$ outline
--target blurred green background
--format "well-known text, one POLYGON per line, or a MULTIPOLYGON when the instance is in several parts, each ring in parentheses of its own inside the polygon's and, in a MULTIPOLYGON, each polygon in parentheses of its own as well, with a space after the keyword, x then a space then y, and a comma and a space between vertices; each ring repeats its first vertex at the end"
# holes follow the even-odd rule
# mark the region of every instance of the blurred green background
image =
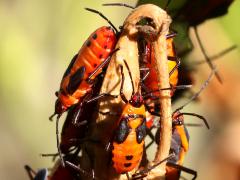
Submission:
MULTIPOLYGON (((102 11, 117 26, 122 24, 130 9, 119 7, 104 7, 100 5, 111 1, 76 0, 68 1, 59 0, 43 1, 31 0, 0 0, 0 141, 0 179, 27 179, 23 166, 29 163, 33 168, 52 167, 51 158, 42 158, 39 154, 56 152, 55 123, 47 119, 54 112, 55 91, 58 90, 62 75, 70 61, 90 34, 98 27, 107 23, 96 15, 84 10, 84 7, 90 7, 102 11)), ((223 138, 233 131, 231 127, 239 127, 233 137, 240 137, 239 92, 240 88, 239 78, 240 73, 238 68, 240 64, 239 57, 240 57, 239 48, 226 55, 215 62, 224 80, 225 84, 221 85, 214 79, 207 90, 201 96, 200 103, 194 103, 186 108, 186 111, 195 112, 205 115, 210 122, 212 130, 208 131, 203 128, 189 128, 191 138, 190 149, 184 165, 198 170, 200 179, 218 179, 213 172, 220 172, 216 166, 220 161, 217 154, 231 138, 223 138)), ((199 26, 200 35, 209 55, 215 54, 233 44, 240 46, 240 38, 239 33, 240 1, 235 1, 230 8, 226 16, 208 21, 199 26)), ((200 65, 194 75, 196 83, 196 90, 209 74, 208 65, 200 65)), ((187 58, 189 62, 203 59, 194 36, 191 30, 192 39, 195 46, 194 50, 187 58)), ((237 162, 238 170, 240 170, 240 155, 232 155, 237 162)), ((237 139, 232 142, 234 147, 240 152, 240 146, 237 139)), ((117 0, 117 2, 123 2, 133 5, 137 4, 135 0, 130 1, 117 0)), ((240 172, 237 176, 240 180, 240 172)))

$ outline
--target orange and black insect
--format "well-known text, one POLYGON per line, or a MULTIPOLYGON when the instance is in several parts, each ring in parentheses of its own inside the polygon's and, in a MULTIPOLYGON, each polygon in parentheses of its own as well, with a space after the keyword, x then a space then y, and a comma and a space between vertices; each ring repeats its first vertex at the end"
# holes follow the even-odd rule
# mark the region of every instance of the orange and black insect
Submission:
MULTIPOLYGON (((168 180, 175 180, 179 179, 180 173, 182 171, 186 172, 195 176, 193 178, 194 180, 197 176, 197 172, 193 170, 186 167, 182 166, 185 155, 188 150, 189 146, 189 136, 188 132, 184 123, 184 119, 183 115, 186 115, 195 116, 202 120, 209 130, 209 126, 207 121, 203 116, 193 113, 180 112, 179 110, 181 110, 193 100, 198 97, 200 93, 204 90, 210 81, 215 72, 213 70, 198 92, 193 95, 192 98, 183 105, 178 108, 173 112, 172 117, 172 127, 173 125, 172 134, 172 138, 171 143, 170 152, 174 152, 177 156, 175 158, 167 162, 167 172, 168 172, 166 176, 168 180)), ((155 137, 156 143, 159 144, 159 141, 160 131, 158 130, 155 137)))
POLYGON ((134 87, 130 70, 126 62, 124 61, 129 73, 131 80, 133 89, 131 98, 129 102, 123 93, 124 76, 123 71, 123 66, 120 65, 121 71, 122 80, 121 84, 120 95, 122 99, 125 103, 122 113, 117 123, 117 128, 115 132, 112 144, 112 158, 113 166, 117 173, 126 173, 132 170, 137 167, 141 160, 142 156, 144 143, 144 139, 146 135, 146 123, 145 116, 146 118, 145 112, 146 112, 142 95, 138 92, 134 93, 134 87))
POLYGON ((176 154, 175 158, 172 159, 168 161, 167 165, 167 169, 166 178, 169 179, 179 179, 180 174, 180 170, 182 170, 182 169, 189 173, 194 175, 194 179, 196 178, 197 174, 197 172, 193 170, 183 167, 183 162, 185 155, 187 152, 189 148, 189 134, 187 129, 185 125, 184 124, 184 119, 183 114, 179 113, 181 112, 177 112, 175 113, 174 113, 172 118, 173 120, 173 124, 172 135, 170 151, 175 153, 176 154), (174 178, 172 177, 176 176, 179 178, 174 178), (176 165, 178 166, 178 168, 173 166, 176 165))
POLYGON ((189 134, 187 129, 184 125, 184 117, 178 112, 173 114, 173 126, 171 144, 170 151, 175 153, 176 154, 175 158, 173 158, 167 162, 166 171, 166 179, 171 180, 175 180, 179 179, 181 170, 182 171, 184 171, 193 175, 194 175, 193 179, 197 178, 197 172, 191 169, 187 168, 183 166, 183 161, 186 154, 189 148, 189 134))
MULTIPOLYGON (((150 43, 145 41, 141 36, 138 43, 139 47, 140 61, 142 67, 141 68, 147 72, 143 75, 143 82, 144 82, 142 86, 145 88, 145 91, 153 91, 157 89, 158 89, 158 82, 157 73, 155 69, 155 61, 156 61, 153 48, 150 43)), ((177 34, 175 33, 171 33, 166 37, 167 39, 167 48, 168 60, 169 78, 170 84, 173 88, 177 85, 178 81, 178 69, 177 69, 180 64, 180 62, 176 55, 176 53, 173 42, 173 37, 177 34)), ((159 97, 159 94, 160 93, 156 92, 151 94, 155 96, 155 97, 159 97)), ((174 93, 174 89, 172 89, 171 94, 172 96, 174 93)))
MULTIPOLYGON (((120 117, 116 125, 117 125, 113 138, 112 147, 112 158, 113 166, 117 173, 126 173, 132 170, 138 166, 142 158, 144 145, 144 139, 146 135, 146 111, 144 101, 144 97, 140 94, 139 89, 140 91, 140 85, 137 90, 139 91, 135 92, 131 73, 128 65, 124 59, 124 63, 129 73, 132 85, 133 91, 130 100, 127 100, 123 92, 124 79, 123 68, 122 64, 118 67, 120 67, 122 79, 120 91, 120 95, 122 99, 125 103, 120 117)), ((165 88, 168 89, 170 88, 165 88)))
POLYGON ((114 50, 117 40, 117 30, 111 22, 102 14, 97 11, 87 8, 85 9, 100 14, 103 18, 107 20, 111 27, 104 26, 99 28, 91 34, 77 54, 73 58, 67 69, 64 74, 60 86, 60 90, 56 94, 58 98, 55 104, 55 112, 50 118, 51 120, 54 115, 58 114, 58 119, 62 113, 69 109, 72 106, 79 103, 84 96, 92 91, 92 87, 97 76, 102 72, 102 68, 107 65, 111 58, 111 55, 117 50, 114 50))
MULTIPOLYGON (((96 76, 100 74, 103 66, 110 60, 110 56, 112 53, 116 43, 116 37, 114 31, 109 27, 103 27, 99 28, 94 32, 91 35, 88 39, 84 44, 77 55, 75 55, 63 76, 62 83, 61 81, 60 89, 57 93, 58 98, 56 102, 54 115, 57 114, 61 115, 65 111, 70 107, 75 104, 79 103, 81 98, 82 98, 88 93, 90 93, 93 85, 93 80, 95 80, 96 76)), ((53 116, 49 117, 52 118, 53 116)))
MULTIPOLYGON (((70 108, 75 105, 77 105, 73 116, 72 122, 76 125, 81 125, 81 122, 78 122, 78 118, 81 114, 82 108, 90 98, 94 95, 94 91, 95 85, 101 73, 110 60, 112 55, 119 49, 114 49, 117 41, 117 30, 111 22, 101 13, 97 11, 92 9, 86 8, 86 10, 97 13, 106 20, 112 26, 110 27, 104 26, 99 28, 94 32, 90 36, 79 51, 77 55, 75 55, 64 74, 61 82, 60 89, 56 94, 58 98, 55 104, 55 110, 54 115, 50 116, 50 120, 57 114, 56 128, 57 140, 57 145, 59 154, 63 165, 64 165, 63 157, 62 157, 60 149, 60 145, 58 137, 58 122, 61 115, 70 108)), ((106 96, 110 96, 107 94, 102 94, 95 98, 96 99, 106 96)))
MULTIPOLYGON (((205 125, 209 130, 209 126, 207 122, 202 116, 194 114, 195 113, 181 113, 178 111, 174 113, 173 112, 172 119, 173 127, 172 132, 172 136, 170 149, 170 153, 174 153, 175 155, 174 157, 168 160, 166 168, 166 179, 169 180, 179 180, 181 171, 194 175, 193 179, 196 179, 197 175, 196 171, 189 168, 183 166, 183 161, 186 154, 189 148, 189 134, 187 129, 184 123, 184 119, 183 115, 193 115, 199 117, 204 120, 205 125)), ((160 131, 158 128, 155 138, 157 144, 159 144, 160 131)))

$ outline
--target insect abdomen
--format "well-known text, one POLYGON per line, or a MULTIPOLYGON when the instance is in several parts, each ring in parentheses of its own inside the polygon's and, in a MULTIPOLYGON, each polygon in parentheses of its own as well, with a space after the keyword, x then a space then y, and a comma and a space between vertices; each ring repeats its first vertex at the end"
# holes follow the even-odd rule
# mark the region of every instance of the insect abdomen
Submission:
POLYGON ((113 149, 112 153, 113 155, 112 159, 113 163, 113 166, 117 173, 124 173, 128 172, 132 170, 138 166, 140 162, 142 157, 144 141, 142 141, 139 145, 136 140, 136 135, 135 131, 131 130, 131 131, 126 139, 123 143, 119 144, 115 142, 113 142, 113 149))

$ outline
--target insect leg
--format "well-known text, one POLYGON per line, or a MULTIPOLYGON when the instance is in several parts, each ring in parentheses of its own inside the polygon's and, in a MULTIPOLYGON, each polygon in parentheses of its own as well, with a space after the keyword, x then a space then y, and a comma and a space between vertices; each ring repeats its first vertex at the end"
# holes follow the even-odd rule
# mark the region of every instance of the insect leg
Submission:
MULTIPOLYGON (((125 79, 123 71, 123 67, 124 66, 120 65, 119 66, 121 70, 121 72, 122 80, 120 90, 120 95, 122 99, 125 103, 128 103, 128 101, 126 97, 123 92, 123 87, 125 79)), ((126 67, 128 71, 132 86, 133 90, 132 91, 132 97, 134 93, 135 92, 134 87, 132 75, 130 71, 130 69, 126 61, 124 60, 123 60, 126 67)))
POLYGON ((147 149, 155 142, 155 138, 152 132, 151 133, 152 128, 148 129, 149 128, 146 129, 148 136, 149 134, 149 136, 151 140, 151 141, 148 145, 147 144, 145 148, 147 149))
POLYGON ((180 170, 193 175, 194 177, 191 179, 194 180, 197 178, 197 172, 194 170, 188 168, 181 165, 175 164, 176 163, 167 162, 167 166, 172 167, 176 169, 180 170))
POLYGON ((130 180, 130 176, 129 176, 128 172, 124 173, 126 174, 127 180, 130 180))
POLYGON ((149 167, 146 169, 139 171, 139 172, 132 175, 132 180, 142 179, 142 178, 147 176, 145 175, 153 169, 160 165, 162 163, 166 161, 167 161, 175 156, 175 154, 170 154, 168 157, 157 163, 150 167, 149 167))
POLYGON ((72 168, 81 173, 93 179, 96 179, 96 180, 99 179, 95 177, 93 178, 93 174, 91 174, 87 172, 81 168, 69 161, 64 162, 67 163, 65 164, 72 168))
POLYGON ((174 33, 167 34, 166 37, 168 39, 175 37, 177 34, 176 32, 172 32, 174 33))
POLYGON ((197 92, 184 104, 175 110, 174 113, 182 109, 190 103, 199 96, 202 91, 206 88, 212 78, 216 71, 216 68, 214 68, 211 72, 209 76, 208 77, 208 78, 202 85, 198 92, 197 92))
POLYGON ((215 75, 219 82, 222 83, 222 79, 219 74, 215 69, 216 69, 216 68, 215 64, 214 66, 207 54, 204 48, 199 35, 198 31, 196 26, 194 26, 194 31, 198 42, 203 55, 204 55, 204 56, 206 60, 206 61, 211 69, 214 70, 215 75))
MULTIPOLYGON (((161 91, 164 90, 173 90, 178 89, 176 90, 183 89, 187 89, 192 87, 192 85, 176 85, 178 86, 167 87, 169 88, 164 88, 160 89, 161 91)), ((156 90, 152 90, 147 92, 148 93, 143 93, 144 98, 148 97, 149 95, 150 97, 154 95, 151 94, 155 92, 159 92, 159 91, 157 88, 156 90)))
POLYGON ((117 95, 113 95, 106 93, 101 93, 103 94, 99 94, 99 95, 94 97, 89 100, 85 101, 86 103, 90 103, 98 100, 105 97, 117 98, 119 96, 117 95))
POLYGON ((56 158, 59 154, 60 153, 50 153, 48 154, 41 154, 42 157, 50 157, 51 155, 52 158, 53 163, 54 162, 56 158))
POLYGON ((86 124, 87 122, 88 121, 83 121, 78 117, 81 117, 82 109, 85 103, 92 97, 92 93, 90 93, 86 95, 81 102, 77 104, 74 108, 78 110, 76 111, 74 110, 72 123, 77 126, 81 126, 86 124))
POLYGON ((60 147, 59 136, 58 123, 59 125, 59 117, 60 119, 59 114, 56 121, 56 134, 57 146, 58 152, 61 162, 62 166, 65 167, 65 163, 63 157, 60 147))
POLYGON ((92 79, 92 75, 93 77, 98 71, 100 69, 107 65, 111 59, 112 55, 117 51, 120 49, 118 48, 114 50, 109 54, 110 55, 106 58, 108 59, 106 59, 97 67, 96 68, 88 77, 86 80, 87 82, 91 84, 92 82, 91 77, 92 79))
MULTIPOLYGON (((218 53, 214 55, 209 57, 211 61, 214 61, 223 56, 229 53, 238 47, 236 46, 238 45, 233 45, 229 47, 218 53)), ((206 61, 204 60, 197 60, 199 61, 192 62, 192 64, 190 65, 197 66, 195 65, 200 65, 206 63, 206 61)))
POLYGON ((55 114, 52 114, 49 118, 50 121, 53 121, 53 117, 58 113, 53 113, 55 114))
MULTIPOLYGON (((141 80, 141 82, 145 81, 147 77, 148 77, 150 73, 150 69, 148 68, 144 68, 143 71, 146 71, 146 74, 144 76, 141 80)), ((139 70, 141 71, 142 69, 139 70)))
POLYGON ((30 179, 30 180, 34 180, 34 176, 36 176, 36 173, 30 166, 26 165, 24 167, 30 179))
POLYGON ((176 60, 176 64, 177 63, 171 71, 170 70, 169 76, 171 76, 174 72, 180 65, 181 64, 180 59, 176 57, 168 56, 168 60, 171 60, 173 58, 175 62, 176 60))

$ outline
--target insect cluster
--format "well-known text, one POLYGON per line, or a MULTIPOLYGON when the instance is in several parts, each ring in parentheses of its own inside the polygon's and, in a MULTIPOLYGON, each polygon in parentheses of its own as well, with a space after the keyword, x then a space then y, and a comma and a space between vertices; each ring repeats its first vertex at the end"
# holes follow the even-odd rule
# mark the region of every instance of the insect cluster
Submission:
MULTIPOLYGON (((187 103, 172 113, 171 106, 171 98, 178 89, 187 89, 192 87, 188 84, 179 84, 178 79, 178 69, 180 62, 174 47, 173 40, 177 33, 169 29, 171 19, 163 9, 151 4, 147 4, 134 8, 124 4, 104 4, 108 5, 119 5, 128 7, 133 9, 119 30, 100 12, 93 9, 86 8, 86 10, 98 14, 108 22, 110 26, 104 26, 99 28, 90 35, 79 51, 73 58, 63 76, 59 89, 56 93, 57 97, 54 114, 50 117, 51 121, 56 114, 56 133, 58 153, 45 155, 59 157, 50 173, 45 168, 35 173, 29 166, 25 167, 31 179, 144 179, 159 178, 165 175, 167 179, 179 179, 181 170, 193 175, 194 180, 198 172, 183 166, 183 161, 189 147, 189 136, 187 128, 184 122, 184 115, 191 115, 202 119, 209 129, 207 122, 201 115, 193 113, 184 113, 180 111, 187 103), (154 161, 150 162, 147 157, 150 145, 154 142, 158 145, 154 161), (67 115, 59 138, 58 125, 60 117, 65 111, 67 115), (151 144, 146 145, 144 140, 147 135, 153 140, 151 144), (156 135, 150 130, 157 128, 156 135)), ((211 74, 203 87, 207 84, 214 73, 215 68, 211 74)), ((199 93, 193 96, 191 100, 197 97, 199 93)))

